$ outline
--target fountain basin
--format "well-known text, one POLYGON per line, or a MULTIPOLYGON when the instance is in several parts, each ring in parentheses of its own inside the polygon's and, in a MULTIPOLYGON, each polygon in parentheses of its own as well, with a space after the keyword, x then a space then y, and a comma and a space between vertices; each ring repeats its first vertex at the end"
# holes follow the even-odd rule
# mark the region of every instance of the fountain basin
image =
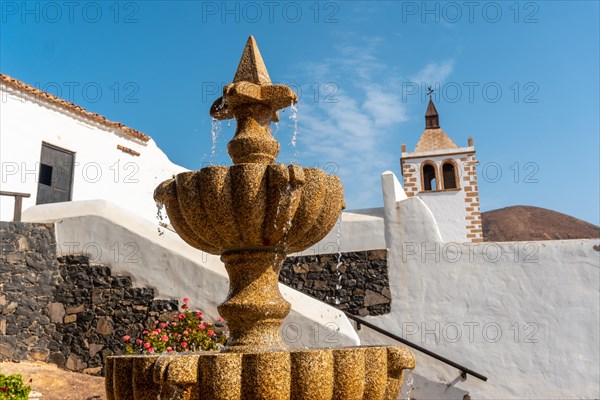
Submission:
POLYGON ((296 165, 243 163, 231 166, 210 166, 197 171, 180 173, 174 178, 161 183, 156 189, 154 195, 155 200, 165 205, 171 224, 180 236, 190 245, 201 250, 218 255, 230 251, 261 249, 290 253, 300 251, 318 242, 332 229, 345 205, 342 186, 339 177, 327 174, 322 170, 315 168, 303 168, 296 165))
POLYGON ((301 251, 321 241, 335 224, 345 205, 340 179, 319 169, 274 163, 281 148, 270 132, 270 123, 278 120, 277 111, 298 101, 294 92, 285 86, 272 84, 254 38, 249 37, 232 84, 225 87, 223 96, 213 104, 210 115, 218 120, 236 118, 236 133, 227 146, 234 165, 206 167, 198 171, 181 173, 159 185, 154 192, 154 200, 165 205, 172 227, 190 245, 205 252, 220 255, 231 281, 226 301, 217 308, 227 322, 231 334, 222 352, 108 357, 106 361, 106 389, 108 400, 154 399, 227 400, 396 400, 401 389, 404 371, 415 367, 415 359, 408 349, 391 346, 301 350, 287 350, 278 330, 291 307, 279 293, 278 275, 283 261, 288 253, 301 251))
POLYGON ((331 400, 335 399, 356 400, 396 400, 400 392, 405 370, 415 368, 415 360, 408 348, 393 346, 373 346, 330 349, 321 349, 244 353, 221 353, 207 352, 170 355, 116 356, 108 357, 106 364, 106 390, 108 400, 154 399, 215 400, 331 400))

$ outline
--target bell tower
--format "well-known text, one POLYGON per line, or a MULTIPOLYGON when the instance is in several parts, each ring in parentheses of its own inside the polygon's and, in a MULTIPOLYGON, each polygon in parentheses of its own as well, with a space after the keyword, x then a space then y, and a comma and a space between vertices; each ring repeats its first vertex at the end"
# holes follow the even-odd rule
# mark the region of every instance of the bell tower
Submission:
POLYGON ((407 152, 406 145, 402 144, 402 153, 400 161, 403 178, 403 185, 407 196, 418 196, 431 210, 438 224, 444 242, 483 242, 483 237, 477 179, 475 152, 472 137, 468 137, 468 147, 458 147, 440 127, 438 112, 430 96, 425 115, 425 129, 413 152, 407 152))

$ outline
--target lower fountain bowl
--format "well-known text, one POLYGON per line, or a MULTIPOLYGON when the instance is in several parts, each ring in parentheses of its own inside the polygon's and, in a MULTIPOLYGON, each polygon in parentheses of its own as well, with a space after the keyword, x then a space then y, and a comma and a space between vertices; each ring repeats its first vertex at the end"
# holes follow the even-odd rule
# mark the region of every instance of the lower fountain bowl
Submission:
POLYGON ((106 391, 108 400, 154 399, 217 400, 387 400, 396 400, 401 390, 405 370, 415 368, 415 358, 407 348, 393 346, 362 347, 245 353, 216 353, 212 352, 182 353, 168 355, 118 356, 108 357, 106 364, 106 391))

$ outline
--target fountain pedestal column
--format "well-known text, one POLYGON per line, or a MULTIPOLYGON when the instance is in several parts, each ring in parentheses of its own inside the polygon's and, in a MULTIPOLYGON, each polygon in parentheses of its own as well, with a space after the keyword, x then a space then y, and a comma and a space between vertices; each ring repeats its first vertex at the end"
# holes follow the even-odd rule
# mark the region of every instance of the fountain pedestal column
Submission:
POLYGON ((278 286, 278 278, 285 254, 277 251, 251 250, 225 252, 221 257, 230 278, 230 287, 228 296, 225 302, 218 307, 219 312, 226 320, 231 333, 230 338, 226 345, 226 352, 244 352, 284 350, 286 347, 278 332, 283 320, 289 312, 291 307, 289 303, 283 299, 278 286))

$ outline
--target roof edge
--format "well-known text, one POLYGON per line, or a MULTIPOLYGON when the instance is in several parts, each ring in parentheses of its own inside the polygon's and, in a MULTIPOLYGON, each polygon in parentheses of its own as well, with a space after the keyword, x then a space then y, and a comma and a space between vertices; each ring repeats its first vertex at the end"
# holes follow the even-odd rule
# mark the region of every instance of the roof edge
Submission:
POLYGON ((448 149, 433 150, 429 151, 417 152, 401 152, 401 159, 409 159, 424 158, 440 156, 455 155, 461 154, 476 153, 474 146, 469 146, 465 147, 460 147, 448 149))
POLYGON ((15 89, 31 95, 52 104, 57 105, 102 125, 116 129, 126 134, 144 142, 148 142, 151 137, 141 132, 127 126, 119 122, 111 121, 99 114, 91 112, 80 106, 32 86, 15 78, 13 78, 5 74, 0 73, 0 82, 15 89))

